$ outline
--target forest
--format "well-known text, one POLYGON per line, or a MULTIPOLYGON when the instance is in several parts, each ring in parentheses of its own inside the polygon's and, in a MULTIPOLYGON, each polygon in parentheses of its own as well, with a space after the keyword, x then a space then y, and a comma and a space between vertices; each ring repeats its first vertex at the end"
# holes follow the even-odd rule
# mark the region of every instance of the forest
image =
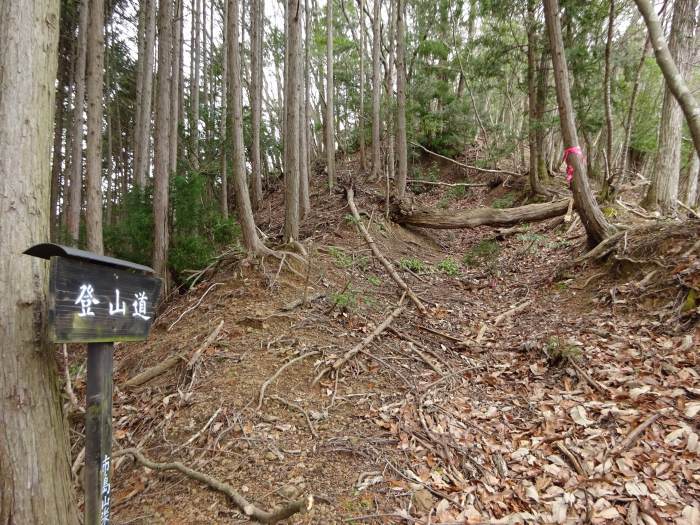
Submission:
POLYGON ((700 6, 698 0, 200 0, 0 0, 0 524, 222 524, 226 523, 403 524, 625 523, 631 525, 700 525, 700 104, 700 6), (110 266, 117 259, 156 277, 152 307, 143 293, 109 303, 109 315, 131 309, 145 336, 110 340, 58 337, 59 316, 68 315, 68 334, 108 303, 84 283, 76 300, 57 285, 59 263, 25 255, 28 247, 50 243, 71 261, 86 255, 110 266), (106 457, 91 447, 97 382, 90 364, 99 348, 109 376, 106 457))

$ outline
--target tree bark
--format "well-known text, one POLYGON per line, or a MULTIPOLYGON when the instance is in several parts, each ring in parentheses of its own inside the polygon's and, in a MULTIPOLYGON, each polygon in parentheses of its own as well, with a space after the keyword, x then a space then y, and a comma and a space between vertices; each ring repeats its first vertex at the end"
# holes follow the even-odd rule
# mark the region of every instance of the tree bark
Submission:
POLYGON ((398 170, 396 178, 396 195, 400 200, 405 194, 407 175, 407 148, 406 125, 406 92, 405 37, 405 0, 396 0, 397 12, 396 64, 397 74, 397 124, 396 129, 397 135, 396 140, 397 144, 398 166, 398 170))
POLYGON ((174 176, 177 170, 177 166, 179 149, 179 133, 180 123, 184 120, 183 109, 184 82, 183 75, 183 27, 184 23, 183 10, 183 0, 175 0, 175 10, 173 16, 172 71, 172 85, 170 94, 171 98, 170 109, 171 113, 169 118, 170 126, 170 138, 169 168, 170 176, 174 176))
POLYGON ((536 57, 537 43, 535 9, 535 0, 528 0, 527 33, 527 74, 528 96, 528 131, 529 153, 529 173, 530 191, 532 195, 540 194, 544 192, 539 180, 538 161, 542 153, 538 148, 537 135, 537 128, 542 124, 538 121, 537 114, 537 68, 536 57))
POLYGON ((392 219, 399 224, 438 229, 449 229, 472 228, 483 225, 490 226, 504 226, 527 222, 542 220, 563 215, 567 212, 570 200, 564 199, 553 202, 532 204, 508 209, 482 208, 465 210, 451 210, 437 211, 432 209, 426 210, 415 210, 401 202, 392 208, 392 219))
POLYGON ((609 198, 614 175, 613 162, 613 141, 614 137, 613 120, 613 114, 611 96, 611 81, 612 83, 611 60, 614 27, 615 15, 615 0, 610 0, 604 67, 604 84, 603 82, 606 132, 606 160, 605 165, 606 169, 606 173, 602 190, 603 199, 609 198))
POLYGON ((700 164, 697 153, 693 150, 690 153, 690 158, 683 179, 683 201, 688 207, 695 208, 698 200, 698 182, 700 168, 700 164))
MULTIPOLYGON (((228 42, 228 12, 229 4, 227 0, 224 5, 223 39, 222 48, 222 86, 221 117, 220 128, 221 138, 220 142, 221 146, 221 165, 220 169, 221 173, 220 210, 223 218, 227 220, 229 216, 228 195, 228 157, 227 119, 228 111, 227 107, 229 88, 228 81, 229 77, 228 72, 228 51, 229 47, 228 42)), ((255 126, 253 132, 255 134, 255 126)))
POLYGON ((264 4, 264 0, 251 0, 250 4, 251 8, 251 108, 252 130, 251 158, 252 178, 251 198, 253 209, 257 210, 262 203, 263 194, 262 189, 261 135, 262 117, 263 62, 264 4))
POLYGON ((372 180, 378 180, 381 172, 381 119, 380 106, 381 88, 380 65, 380 49, 381 43, 380 20, 381 16, 380 7, 380 0, 374 0, 373 19, 373 39, 372 50, 373 64, 372 87, 372 180))
MULTIPOLYGON (((559 17, 559 8, 557 0, 544 0, 544 7, 546 23, 549 37, 559 111, 562 136, 566 148, 579 147, 579 143, 575 123, 574 111, 570 93, 568 72, 562 39, 559 17)), ((587 233, 589 245, 596 245, 608 236, 611 232, 612 228, 603 215, 593 195, 585 170, 582 155, 570 154, 568 159, 574 170, 572 188, 575 205, 587 233)))
POLYGON ((365 74, 365 44, 364 40, 365 36, 364 5, 364 0, 360 0, 359 19, 360 23, 359 36, 359 44, 358 48, 360 61, 359 82, 359 97, 358 120, 358 134, 360 154, 360 167, 363 172, 367 172, 366 147, 364 129, 365 129, 364 114, 364 96, 365 74))
POLYGON ((31 245, 46 241, 49 233, 50 188, 48 179, 57 64, 57 48, 59 21, 59 0, 4 2, 0 10, 0 197, 0 322, 0 430, 0 524, 39 524, 78 525, 78 519, 71 485, 67 426, 61 410, 61 396, 52 348, 46 337, 47 263, 21 254, 31 245))
POLYGON ((249 254, 256 255, 266 251, 258 236, 252 210, 246 178, 243 135, 242 97, 239 34, 239 0, 227 0, 228 4, 227 33, 227 43, 229 87, 227 110, 227 136, 229 140, 229 148, 232 158, 232 164, 234 188, 238 217, 241 228, 244 247, 249 254))
POLYGON ((88 250, 99 254, 103 254, 103 242, 102 219, 103 206, 102 191, 102 136, 103 102, 104 54, 104 0, 90 0, 87 40, 87 125, 86 220, 87 246, 88 250))
POLYGON ((300 72, 302 76, 303 96, 301 100, 300 118, 301 147, 300 182, 300 215, 302 219, 307 215, 310 209, 309 181, 310 169, 310 108, 311 104, 310 93, 310 46, 312 41, 311 32, 311 20, 308 0, 305 0, 304 5, 305 36, 304 49, 304 69, 300 68, 300 72))
MULTIPOLYGON (((653 6, 649 0, 634 0, 642 15, 647 26, 658 64, 664 76, 667 86, 680 105, 691 133, 696 152, 700 155, 700 110, 697 102, 687 85, 677 67, 669 49, 666 44, 662 27, 653 6)), ((696 0, 692 0, 693 5, 697 5, 696 0)), ((679 0, 679 2, 686 2, 690 0, 679 0)), ((689 19, 683 22, 689 23, 689 19)))
POLYGON ((299 235, 299 104, 299 76, 300 16, 300 0, 286 0, 287 31, 286 40, 285 81, 284 103, 285 107, 284 167, 285 195, 285 210, 284 237, 285 242, 290 242, 298 239, 299 235))
POLYGON ((141 9, 146 11, 143 55, 139 56, 138 73, 142 80, 141 96, 139 101, 137 101, 139 109, 134 140, 134 181, 136 186, 141 189, 145 188, 150 170, 150 146, 153 82, 154 53, 156 20, 156 0, 142 0, 141 9))
POLYGON ((201 41, 201 27, 200 22, 201 0, 192 0, 191 32, 192 48, 190 55, 190 103, 191 107, 190 118, 190 128, 192 155, 191 161, 192 165, 195 170, 199 170, 199 119, 200 113, 199 109, 200 103, 200 63, 201 41))
POLYGON ((546 107, 548 86, 548 77, 549 69, 547 65, 548 51, 544 42, 543 43, 539 65, 537 82, 536 103, 534 115, 536 122, 535 138, 536 142, 537 162, 537 176, 540 183, 548 180, 549 171, 547 167, 545 147, 545 129, 543 121, 546 107))
MULTIPOLYGON (((642 204, 645 208, 653 210, 659 209, 662 213, 674 215, 676 211, 679 192, 679 181, 681 158, 681 147, 683 120, 682 110, 675 98, 680 85, 685 86, 684 78, 689 72, 695 48, 695 36, 697 0, 675 0, 670 40, 667 48, 663 35, 654 35, 651 22, 647 20, 653 46, 657 54, 657 60, 666 80, 666 85, 659 131, 657 152, 648 192, 642 204), (668 76, 669 65, 677 70, 672 76, 668 76), (669 54, 666 58, 664 51, 669 54)), ((700 134, 700 110, 693 99, 692 102, 694 117, 687 120, 692 133, 694 121, 700 134)), ((696 151, 700 151, 700 135, 695 140, 696 151)), ((692 99, 690 91, 686 94, 692 99)), ((646 21, 647 16, 643 13, 646 21)))
POLYGON ((335 134, 334 111, 334 103, 333 42, 333 0, 327 0, 327 19, 326 23, 327 39, 327 46, 326 61, 327 65, 326 86, 325 148, 327 161, 328 181, 329 188, 332 190, 336 182, 335 163, 335 134))
POLYGON ((172 35, 172 0, 159 0, 158 19, 158 63, 157 80, 158 94, 156 98, 155 132, 154 151, 154 184, 153 197, 154 219, 154 246, 153 265, 156 275, 161 277, 167 282, 168 222, 170 158, 170 129, 171 107, 171 90, 178 88, 173 84, 171 75, 172 65, 173 40, 172 35))

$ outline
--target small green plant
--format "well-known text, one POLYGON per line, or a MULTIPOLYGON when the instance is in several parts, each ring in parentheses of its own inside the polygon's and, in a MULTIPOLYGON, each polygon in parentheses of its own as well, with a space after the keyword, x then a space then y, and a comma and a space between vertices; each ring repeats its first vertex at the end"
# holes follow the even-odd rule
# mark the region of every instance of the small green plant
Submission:
POLYGON ((399 262, 399 267, 404 270, 409 270, 415 273, 424 273, 427 269, 427 264, 419 259, 417 258, 402 258, 399 262))
POLYGON ((465 197, 467 193, 467 187, 462 185, 457 186, 453 186, 446 192, 446 196, 456 201, 461 199, 465 197))
POLYGON ((334 305, 343 310, 349 311, 355 309, 357 305, 357 296, 355 291, 351 289, 347 289, 346 291, 342 292, 335 292, 331 294, 331 299, 334 305))
POLYGON ((500 209, 509 208, 513 206, 516 197, 514 193, 509 192, 505 194, 501 197, 494 199, 491 205, 492 208, 500 209))
POLYGON ((419 181, 437 182, 439 171, 436 163, 432 163, 430 167, 425 171, 423 172, 416 168, 411 177, 417 182, 412 183, 411 188, 414 194, 419 194, 427 192, 434 188, 433 186, 428 184, 423 184, 419 181))
POLYGON ((347 224, 351 225, 355 225, 359 224, 360 220, 356 219, 354 215, 350 214, 346 214, 344 218, 347 224))
POLYGON ((460 271, 458 262, 451 257, 447 257, 438 264, 437 267, 438 269, 449 276, 455 276, 459 275, 460 271))
POLYGON ((522 233, 515 236, 518 240, 522 241, 525 246, 525 251, 530 252, 536 252, 539 246, 545 244, 546 238, 544 235, 536 233, 522 233))
POLYGON ((349 268, 353 266, 353 258, 337 247, 331 246, 328 251, 335 260, 335 263, 338 268, 349 268))
POLYGON ((476 266, 482 263, 495 259, 500 251, 500 246, 495 240, 489 239, 484 239, 472 247, 463 257, 463 263, 467 266, 476 266))
POLYGON ((571 241, 564 239, 561 239, 554 241, 547 244, 547 247, 551 249, 560 249, 569 247, 572 245, 571 241))
POLYGON ((553 337, 548 339, 545 349, 545 353, 547 354, 550 364, 556 365, 566 361, 580 357, 582 353, 581 349, 578 347, 569 343, 564 342, 559 336, 553 337))
POLYGON ((376 286, 380 286, 382 282, 380 278, 378 276, 374 275, 369 275, 367 278, 367 279, 372 285, 376 286))

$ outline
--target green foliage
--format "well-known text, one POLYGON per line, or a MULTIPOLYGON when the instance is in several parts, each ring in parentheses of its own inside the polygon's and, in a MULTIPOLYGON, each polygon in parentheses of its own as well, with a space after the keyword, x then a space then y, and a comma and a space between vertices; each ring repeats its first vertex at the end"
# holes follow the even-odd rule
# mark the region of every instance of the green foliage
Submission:
POLYGON ((514 193, 510 192, 498 198, 494 199, 491 205, 492 208, 503 209, 512 207, 515 201, 516 197, 514 193))
POLYGON ((346 214, 344 218, 347 224, 352 225, 356 225, 360 223, 361 222, 357 219, 356 219, 354 215, 350 214, 346 214))
POLYGON ((549 359, 550 364, 556 364, 580 357, 582 353, 581 349, 574 345, 565 342, 559 337, 550 337, 547 342, 545 349, 545 351, 549 359))
POLYGON ((428 266, 425 262, 417 258, 414 257, 410 258, 402 258, 399 262, 399 267, 404 270, 409 270, 415 273, 422 273, 427 270, 428 266))
POLYGON ((146 265, 150 265, 152 261, 153 243, 153 230, 152 187, 148 186, 144 192, 135 187, 125 195, 121 204, 113 210, 113 215, 118 219, 112 224, 106 224, 104 228, 104 243, 105 251, 115 257, 146 265))
POLYGON ((458 262, 451 257, 447 257, 440 262, 437 266, 438 269, 449 276, 456 276, 460 274, 460 268, 458 262))
POLYGON ((340 248, 334 246, 330 246, 328 250, 331 256, 334 258, 335 264, 338 268, 349 268, 353 266, 353 257, 347 254, 340 248))
POLYGON ((378 276, 374 275, 370 275, 366 277, 368 281, 375 286, 380 286, 382 282, 380 278, 378 276))
POLYGON ((332 303, 341 309, 347 311, 354 310, 357 306, 358 302, 358 298, 356 292, 350 288, 343 292, 335 292, 331 294, 331 299, 332 303))
POLYGON ((487 262, 495 259, 500 252, 500 247, 498 243, 491 239, 484 239, 471 248, 463 257, 463 263, 467 266, 476 266, 484 262, 487 262))
MULTIPOLYGON (((411 178, 417 181, 423 181, 434 182, 438 181, 439 172, 437 164, 433 162, 428 169, 424 171, 417 167, 412 171, 411 178)), ((412 192, 417 195, 423 193, 429 192, 433 189, 433 185, 427 184, 422 184, 419 182, 413 182, 411 185, 412 192)))
POLYGON ((544 235, 536 233, 525 233, 517 234, 515 237, 525 245, 528 252, 536 251, 540 245, 544 245, 546 241, 546 237, 544 235))

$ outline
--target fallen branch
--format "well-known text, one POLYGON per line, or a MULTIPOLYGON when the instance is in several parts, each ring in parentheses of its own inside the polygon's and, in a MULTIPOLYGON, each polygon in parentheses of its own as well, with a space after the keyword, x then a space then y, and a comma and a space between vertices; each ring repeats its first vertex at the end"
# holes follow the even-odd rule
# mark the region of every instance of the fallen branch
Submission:
POLYGON ((431 185, 436 185, 450 187, 488 187, 492 185, 488 183, 449 183, 437 181, 430 181, 418 179, 408 179, 407 182, 410 183, 422 184, 431 185))
POLYGON ((624 452, 634 444, 644 432, 648 428, 662 416, 665 415, 666 410, 661 410, 648 418, 643 422, 634 428, 622 442, 613 451, 610 456, 612 460, 618 455, 624 452))
POLYGON ((359 343, 349 350, 341 357, 336 360, 331 366, 325 368, 316 376, 312 382, 312 386, 318 383, 326 374, 332 370, 338 371, 343 366, 354 356, 362 350, 389 327, 393 320, 401 314, 406 308, 402 305, 403 299, 403 295, 398 307, 390 313, 388 317, 379 325, 375 329, 374 331, 367 336, 359 343))
POLYGON ((522 174, 502 169, 492 169, 482 168, 465 164, 430 150, 424 146, 420 144, 415 142, 409 141, 410 144, 418 147, 430 154, 448 161, 464 168, 486 173, 501 174, 505 174, 513 176, 520 176, 522 174))
POLYGON ((498 315, 494 320, 494 326, 497 326, 500 322, 509 317, 524 310, 532 304, 532 300, 528 300, 498 315))
POLYGON ((223 407, 219 407, 209 419, 203 427, 195 434, 184 443, 175 448, 176 451, 187 446, 194 442, 205 432, 220 413, 223 407))
POLYGON ((261 409, 267 387, 287 368, 292 365, 310 356, 319 354, 319 351, 312 351, 305 354, 303 354, 291 360, 286 363, 281 367, 267 380, 262 384, 260 389, 257 408, 258 412, 261 409))
POLYGON ((219 324, 212 333, 207 339, 204 344, 199 347, 193 354, 187 364, 187 368, 190 369, 196 364, 200 357, 202 353, 218 336, 224 324, 223 319, 219 324))
POLYGON ((207 289, 197 302, 196 304, 182 312, 178 318, 168 327, 166 331, 170 332, 175 325, 188 313, 198 307, 209 292, 215 287, 224 283, 214 283, 207 289))
MULTIPOLYGON (((137 387, 162 374, 182 361, 186 359, 186 352, 182 352, 168 358, 157 365, 149 368, 133 377, 125 382, 124 387, 129 388, 137 387)), ((215 340, 219 333, 223 324, 223 320, 207 338, 199 348, 193 355, 198 355, 215 340)))
POLYGON ((314 500, 312 495, 271 511, 266 511, 259 508, 245 499, 241 494, 228 484, 208 475, 190 468, 180 462, 160 463, 149 460, 138 450, 133 447, 114 452, 113 457, 129 455, 137 462, 148 469, 162 471, 175 470, 190 478, 200 482, 214 490, 224 494, 248 517, 258 522, 268 524, 274 524, 300 512, 307 512, 312 508, 314 500))
POLYGON ((378 249, 376 244, 363 224, 354 202, 354 191, 352 187, 347 190, 347 200, 352 213, 357 225, 365 239, 369 247, 374 255, 386 269, 392 278, 414 303, 418 309, 423 315, 427 315, 427 310, 423 304, 405 282, 398 274, 392 265, 378 249))
POLYGON ((570 357, 569 356, 568 361, 576 371, 581 378, 585 380, 588 384, 601 394, 604 395, 609 395, 610 393, 607 388, 602 385, 596 381, 584 370, 578 365, 575 360, 570 357))
POLYGON ((314 438, 318 439, 319 435, 313 426, 308 413, 304 408, 297 404, 288 401, 280 397, 275 395, 271 395, 270 398, 277 401, 282 404, 288 407, 293 408, 301 412, 304 416, 311 433, 314 438))
POLYGON ((562 199, 553 202, 532 204, 518 207, 501 209, 493 208, 482 208, 463 210, 453 210, 413 209, 405 207, 401 202, 392 208, 392 217, 394 221, 400 224, 438 229, 450 229, 471 228, 482 225, 493 226, 504 226, 547 219, 563 215, 567 212, 570 199, 562 199))

